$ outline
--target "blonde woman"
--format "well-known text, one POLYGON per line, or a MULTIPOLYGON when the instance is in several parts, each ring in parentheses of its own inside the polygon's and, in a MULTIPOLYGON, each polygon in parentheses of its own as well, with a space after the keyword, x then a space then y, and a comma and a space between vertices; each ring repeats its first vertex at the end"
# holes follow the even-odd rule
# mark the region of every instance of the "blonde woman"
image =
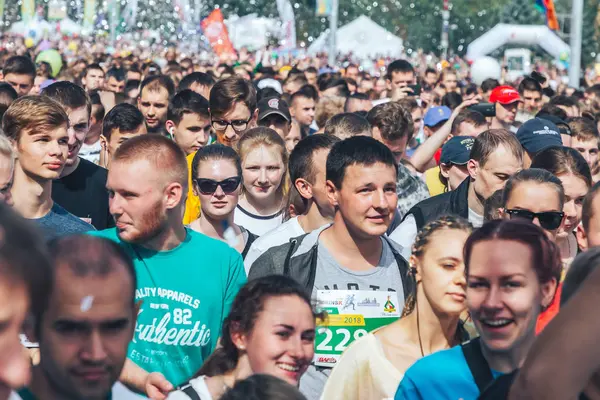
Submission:
POLYGON ((237 148, 241 160, 243 188, 235 213, 234 224, 243 226, 252 233, 259 236, 277 227, 282 223, 283 211, 287 203, 285 179, 287 175, 288 155, 284 141, 274 130, 264 127, 257 127, 247 131, 238 143, 237 148))

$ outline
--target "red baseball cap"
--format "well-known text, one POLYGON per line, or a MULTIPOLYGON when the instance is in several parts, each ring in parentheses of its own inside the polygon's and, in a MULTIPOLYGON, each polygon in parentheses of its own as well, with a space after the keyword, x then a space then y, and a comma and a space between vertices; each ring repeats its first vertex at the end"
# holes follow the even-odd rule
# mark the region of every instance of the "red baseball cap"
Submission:
POLYGON ((517 90, 510 86, 505 85, 503 86, 499 86, 492 90, 489 101, 492 103, 511 104, 518 101, 518 102, 522 101, 519 94, 517 90))

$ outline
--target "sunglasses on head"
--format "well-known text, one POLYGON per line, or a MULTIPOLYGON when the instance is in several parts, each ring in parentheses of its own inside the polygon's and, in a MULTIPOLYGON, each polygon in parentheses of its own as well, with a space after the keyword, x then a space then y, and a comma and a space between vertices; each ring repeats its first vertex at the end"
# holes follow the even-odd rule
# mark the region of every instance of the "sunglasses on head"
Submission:
POLYGON ((209 195, 214 194, 219 186, 221 187, 223 191, 227 194, 234 192, 240 184, 241 180, 241 176, 236 176, 225 179, 221 181, 217 181, 212 179, 198 178, 195 179, 199 190, 202 194, 209 195))
POLYGON ((535 213, 528 210, 518 209, 505 209, 506 213, 510 215, 511 218, 527 220, 533 222, 534 219, 537 218, 540 224, 543 229, 551 231, 555 230, 559 228, 563 219, 564 214, 563 212, 553 211, 535 213))

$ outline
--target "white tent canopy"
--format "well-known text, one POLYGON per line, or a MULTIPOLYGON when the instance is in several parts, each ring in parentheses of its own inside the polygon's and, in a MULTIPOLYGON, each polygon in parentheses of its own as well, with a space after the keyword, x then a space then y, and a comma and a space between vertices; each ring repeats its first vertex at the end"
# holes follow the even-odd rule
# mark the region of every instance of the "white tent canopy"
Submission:
POLYGON ((506 44, 534 45, 538 45, 555 58, 560 58, 562 54, 570 54, 570 47, 545 25, 519 25, 499 24, 468 45, 467 52, 467 59, 472 60, 482 57, 492 52, 498 48, 506 44))
MULTIPOLYGON (((359 59, 368 59, 377 56, 401 56, 403 48, 403 40, 389 32, 366 16, 362 15, 353 21, 338 29, 336 37, 337 51, 342 54, 347 54, 352 53, 359 59)), ((318 37, 308 49, 309 55, 328 50, 328 32, 324 32, 318 37)))

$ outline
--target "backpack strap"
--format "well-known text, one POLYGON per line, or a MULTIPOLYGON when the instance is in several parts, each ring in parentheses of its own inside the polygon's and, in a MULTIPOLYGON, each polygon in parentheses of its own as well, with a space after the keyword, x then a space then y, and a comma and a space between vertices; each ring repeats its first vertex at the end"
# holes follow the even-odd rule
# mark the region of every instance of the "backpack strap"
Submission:
POLYGON ((193 387, 190 382, 187 382, 187 383, 179 387, 179 391, 180 390, 184 393, 192 400, 201 400, 200 396, 199 395, 193 387))
POLYGON ((487 386, 494 380, 490 367, 481 350, 480 338, 476 338, 461 345, 462 350, 471 373, 481 394, 487 386))

